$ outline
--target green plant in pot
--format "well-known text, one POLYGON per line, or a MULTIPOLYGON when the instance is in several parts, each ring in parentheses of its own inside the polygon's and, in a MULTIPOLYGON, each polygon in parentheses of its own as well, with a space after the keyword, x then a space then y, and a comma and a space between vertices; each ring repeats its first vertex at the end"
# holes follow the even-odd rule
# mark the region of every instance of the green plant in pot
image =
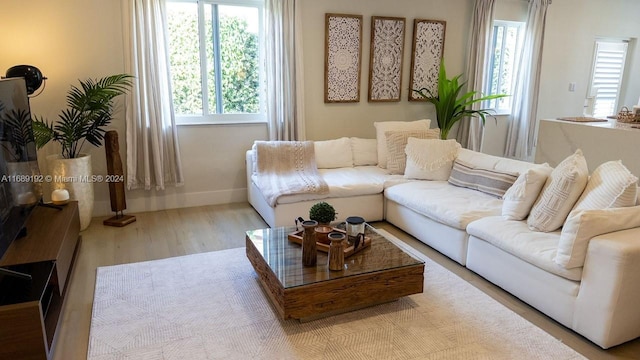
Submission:
POLYGON ((440 135, 441 139, 447 139, 449 132, 455 123, 466 117, 473 117, 480 118, 484 126, 486 116, 493 116, 489 113, 493 109, 482 109, 474 110, 470 107, 476 103, 506 97, 506 94, 498 94, 490 95, 474 98, 478 93, 473 91, 462 93, 462 89, 466 86, 466 83, 460 83, 461 74, 449 79, 447 77, 443 59, 440 65, 438 84, 438 93, 436 97, 426 88, 418 89, 413 89, 413 91, 434 105, 436 112, 438 126, 440 129, 440 135))
POLYGON ((113 102, 114 98, 127 92, 132 86, 132 75, 118 74, 96 79, 81 80, 79 87, 72 85, 67 95, 67 104, 68 108, 62 111, 57 122, 51 122, 42 118, 34 117, 33 128, 36 146, 40 149, 52 141, 61 145, 61 154, 47 156, 48 169, 53 181, 52 185, 54 189, 68 189, 70 200, 78 200, 81 225, 81 229, 88 227, 93 209, 93 188, 91 162, 91 156, 81 152, 87 142, 97 147, 102 146, 107 127, 112 121, 114 106, 113 102))
POLYGON ((316 221, 320 224, 324 224, 328 225, 329 224, 336 219, 336 212, 333 206, 325 202, 318 202, 311 207, 309 213, 309 218, 316 221))

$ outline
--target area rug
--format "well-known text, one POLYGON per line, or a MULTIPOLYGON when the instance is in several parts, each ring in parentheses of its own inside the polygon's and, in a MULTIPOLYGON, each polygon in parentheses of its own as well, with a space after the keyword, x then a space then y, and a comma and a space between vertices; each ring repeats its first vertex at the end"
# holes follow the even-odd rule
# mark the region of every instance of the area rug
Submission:
MULTIPOLYGON (((414 250, 413 255, 425 260, 425 293, 409 296, 393 302, 305 323, 294 320, 280 321, 261 287, 243 248, 227 250, 151 261, 98 268, 88 351, 88 358, 92 360, 119 359, 406 359, 584 359, 579 354, 444 268, 414 250)), ((408 246, 395 238, 396 243, 409 250, 408 246)), ((394 240, 389 233, 379 230, 386 236, 394 240)))

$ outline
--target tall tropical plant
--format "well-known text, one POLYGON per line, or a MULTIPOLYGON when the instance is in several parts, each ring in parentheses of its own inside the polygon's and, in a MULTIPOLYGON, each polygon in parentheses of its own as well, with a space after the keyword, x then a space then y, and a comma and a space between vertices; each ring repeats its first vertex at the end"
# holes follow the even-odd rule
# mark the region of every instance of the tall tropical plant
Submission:
POLYGON ((80 87, 72 86, 67 96, 67 108, 60 113, 58 122, 50 122, 42 118, 34 117, 33 128, 36 145, 39 149, 51 141, 60 142, 62 149, 62 157, 67 158, 77 158, 86 142, 98 147, 102 145, 105 132, 105 127, 109 125, 112 119, 114 98, 127 92, 132 84, 132 75, 118 74, 94 80, 90 79, 80 82, 80 87))
POLYGON ((426 87, 418 90, 414 89, 412 90, 435 106, 438 126, 440 130, 441 139, 447 139, 450 130, 454 124, 463 118, 468 117, 474 117, 482 119, 483 126, 487 116, 491 116, 490 112, 493 109, 483 109, 475 110, 471 109, 471 105, 479 102, 506 97, 506 94, 499 94, 483 96, 474 99, 478 92, 472 91, 460 94, 467 83, 459 83, 462 74, 456 76, 451 79, 447 78, 446 72, 443 59, 440 65, 438 84, 438 93, 436 97, 426 87))

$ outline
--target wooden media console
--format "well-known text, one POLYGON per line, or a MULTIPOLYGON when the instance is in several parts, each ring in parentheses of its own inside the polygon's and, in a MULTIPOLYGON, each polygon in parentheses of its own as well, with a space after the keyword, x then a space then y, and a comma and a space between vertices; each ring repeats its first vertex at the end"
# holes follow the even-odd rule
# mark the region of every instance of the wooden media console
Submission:
POLYGON ((0 359, 48 359, 52 358, 61 313, 71 272, 76 256, 80 239, 79 235, 80 227, 77 202, 71 202, 60 209, 41 207, 35 208, 26 225, 26 236, 15 240, 0 261, 1 268, 28 276, 11 276, 3 275, 0 279, 0 359))

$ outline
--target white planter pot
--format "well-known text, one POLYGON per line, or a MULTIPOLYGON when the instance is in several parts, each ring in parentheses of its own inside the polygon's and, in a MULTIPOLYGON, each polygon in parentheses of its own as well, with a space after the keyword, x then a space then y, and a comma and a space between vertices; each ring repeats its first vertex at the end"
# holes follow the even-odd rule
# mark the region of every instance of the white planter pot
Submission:
POLYGON ((80 154, 79 158, 68 159, 62 158, 61 155, 53 155, 47 156, 47 162, 49 173, 52 177, 52 189, 67 189, 69 192, 69 199, 78 201, 80 224, 81 230, 85 229, 89 226, 92 216, 94 204, 94 191, 92 179, 92 168, 91 155, 85 154, 80 154))

